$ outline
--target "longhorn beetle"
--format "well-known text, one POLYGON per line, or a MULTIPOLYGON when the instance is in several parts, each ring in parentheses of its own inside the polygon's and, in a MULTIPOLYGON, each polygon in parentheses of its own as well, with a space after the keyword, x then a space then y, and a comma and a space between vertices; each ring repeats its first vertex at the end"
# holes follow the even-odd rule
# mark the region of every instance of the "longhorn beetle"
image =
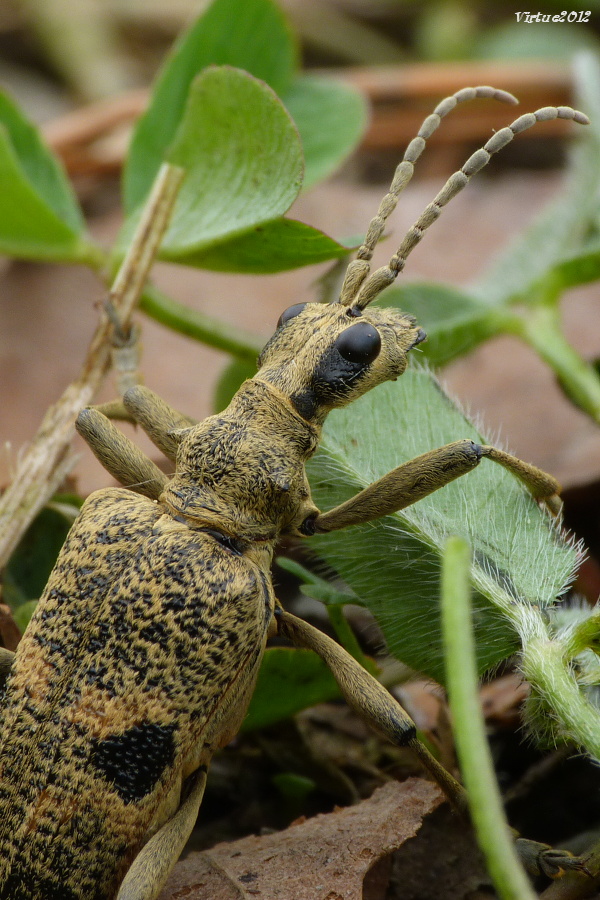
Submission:
MULTIPOLYGON (((404 267, 407 256, 447 202, 514 136, 539 121, 560 118, 586 123, 585 115, 566 107, 541 109, 500 130, 453 175, 408 233, 388 265, 369 275, 369 260, 428 137, 456 103, 479 96, 517 102, 507 93, 483 86, 461 90, 438 105, 409 146, 335 302, 297 304, 286 309, 260 356, 258 374, 243 384, 225 411, 196 425, 143 386, 130 388, 123 397, 125 409, 176 467, 168 478, 95 407, 80 412, 77 427, 103 465, 124 487, 97 491, 88 498, 71 530, 15 658, 5 650, 0 659, 3 691, 0 752, 0 900, 154 900, 178 857, 198 814, 211 755, 234 737, 245 713, 268 637, 277 634, 316 653, 328 664, 347 700, 381 735, 414 751, 460 812, 466 809, 464 791, 417 739, 413 722, 386 690, 329 637, 280 608, 269 573, 275 546, 281 535, 308 536, 371 520, 402 509, 474 468, 485 456, 512 471, 554 513, 559 512, 558 483, 542 471, 498 449, 463 440, 432 451, 397 468, 338 507, 322 514, 312 502, 304 464, 316 450, 326 414, 405 371, 408 352, 427 337, 412 316, 369 305, 404 267)), ((582 864, 561 851, 527 841, 522 848, 533 869, 551 874, 582 864)))

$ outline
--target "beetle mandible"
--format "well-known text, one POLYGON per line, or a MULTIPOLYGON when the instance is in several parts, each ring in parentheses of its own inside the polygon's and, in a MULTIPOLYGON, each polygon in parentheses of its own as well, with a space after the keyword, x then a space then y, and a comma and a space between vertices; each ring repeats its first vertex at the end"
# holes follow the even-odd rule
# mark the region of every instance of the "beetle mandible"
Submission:
MULTIPOLYGON (((369 305, 404 267, 405 259, 443 207, 498 150, 535 122, 559 117, 585 124, 586 116, 567 107, 544 108, 499 131, 452 176, 407 235, 388 265, 371 274, 368 260, 429 136, 456 103, 479 96, 514 101, 507 93, 484 87, 463 89, 440 103, 410 145, 354 262, 348 268, 339 301, 301 304, 286 309, 260 357, 258 374, 243 384, 225 411, 196 425, 143 386, 130 388, 122 400, 129 414, 176 467, 168 478, 96 408, 82 410, 76 425, 106 469, 125 487, 97 491, 89 497, 71 531, 14 659, 6 650, 0 654, 0 682, 4 685, 0 725, 0 900, 154 900, 196 821, 211 756, 234 737, 247 708, 268 637, 277 634, 317 653, 329 665, 347 701, 379 732, 395 743, 412 748, 460 812, 466 809, 464 791, 418 740, 412 720, 382 686, 330 638, 282 609, 276 600, 270 576, 274 548, 282 535, 308 536, 364 522, 404 508, 474 468, 486 456, 518 475, 535 497, 557 513, 559 486, 552 477, 496 448, 459 440, 400 466, 341 506, 321 514, 312 501, 304 465, 316 450, 326 414, 404 372, 409 351, 426 337, 412 316, 369 305)), ((533 866, 550 874, 581 863, 542 845, 527 845, 533 866)))

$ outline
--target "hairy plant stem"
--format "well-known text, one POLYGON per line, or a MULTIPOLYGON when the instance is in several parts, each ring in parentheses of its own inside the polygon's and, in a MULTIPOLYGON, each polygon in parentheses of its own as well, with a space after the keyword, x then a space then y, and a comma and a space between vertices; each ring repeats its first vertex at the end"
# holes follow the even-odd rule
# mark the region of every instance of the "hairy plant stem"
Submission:
POLYGON ((522 646, 521 657, 521 669, 523 676, 530 684, 533 692, 542 702, 545 729, 554 722, 554 733, 556 737, 570 739, 592 756, 600 761, 600 710, 586 699, 570 667, 573 650, 571 639, 562 641, 552 636, 543 615, 537 607, 523 602, 514 604, 507 596, 506 603, 495 601, 499 609, 519 634, 522 646))
MULTIPOLYGON (((75 420, 80 410, 91 402, 110 366, 112 324, 107 314, 103 313, 89 346, 81 373, 67 388, 60 399, 47 410, 37 433, 21 459, 13 482, 0 499, 0 570, 4 567, 23 534, 38 512, 55 492, 73 464, 70 444, 74 431, 75 420)), ((143 288, 168 223, 184 172, 180 168, 164 164, 160 170, 128 251, 120 267, 108 298, 121 323, 126 326, 143 288)))
POLYGON ((499 896, 507 900, 534 900, 535 895, 519 862, 510 830, 505 817, 487 741, 479 696, 471 607, 469 575, 470 565, 470 549, 465 541, 452 536, 447 542, 442 565, 442 621, 446 651, 447 683, 459 760, 468 795, 469 806, 477 837, 499 896))
POLYGON ((561 643, 548 637, 545 641, 538 638, 523 641, 522 661, 521 666, 523 674, 543 703, 542 713, 547 724, 548 716, 555 720, 558 734, 573 740, 595 758, 600 761, 600 714, 597 708, 588 701, 570 670, 564 648, 561 643))

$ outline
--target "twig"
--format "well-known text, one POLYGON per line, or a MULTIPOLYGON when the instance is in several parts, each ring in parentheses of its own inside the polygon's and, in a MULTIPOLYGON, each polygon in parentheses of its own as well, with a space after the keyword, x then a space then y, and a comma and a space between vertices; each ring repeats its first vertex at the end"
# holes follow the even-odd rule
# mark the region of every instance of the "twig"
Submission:
MULTIPOLYGON (((75 420, 80 410, 91 402, 110 366, 111 356, 110 338, 112 327, 108 316, 104 313, 92 338, 81 373, 67 388, 58 402, 49 408, 34 439, 22 459, 13 482, 0 500, 0 569, 4 567, 26 529, 39 511, 56 490, 72 466, 74 460, 69 448, 74 431, 75 420)), ((159 172, 130 246, 117 274, 109 298, 122 323, 127 325, 147 278, 169 220, 176 196, 184 174, 182 169, 164 164, 159 172)))

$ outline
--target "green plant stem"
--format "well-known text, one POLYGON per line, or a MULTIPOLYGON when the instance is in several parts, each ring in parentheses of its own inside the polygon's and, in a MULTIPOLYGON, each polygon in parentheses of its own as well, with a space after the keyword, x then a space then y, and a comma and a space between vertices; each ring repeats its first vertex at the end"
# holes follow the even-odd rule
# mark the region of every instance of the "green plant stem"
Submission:
POLYGON ((471 613, 469 574, 470 568, 470 548, 461 538, 451 537, 447 542, 443 559, 442 578, 442 621, 447 657, 447 682, 458 754, 468 795, 470 811, 480 846, 486 858, 489 870, 499 895, 506 900, 534 900, 535 896, 519 862, 504 811, 495 778, 480 706, 471 613))
POLYGON ((559 733, 572 739, 594 757, 600 760, 600 715, 597 708, 588 702, 568 668, 563 647, 558 641, 549 639, 543 640, 537 637, 523 642, 522 669, 524 676, 543 699, 546 715, 551 715, 556 719, 559 733))
POLYGON ((520 636, 522 647, 521 669, 524 677, 531 685, 533 692, 543 700, 546 723, 554 722, 556 736, 569 738, 595 758, 600 760, 600 711, 587 700, 570 669, 570 661, 577 648, 577 638, 586 636, 586 629, 581 625, 576 632, 576 638, 567 636, 564 642, 551 638, 543 615, 537 607, 529 604, 508 602, 504 604, 497 603, 498 608, 512 625, 520 636))
POLYGON ((140 300, 140 308, 150 317, 173 330, 202 342, 207 345, 226 352, 237 358, 255 362, 264 345, 265 341, 252 333, 225 323, 201 312, 190 308, 172 299, 154 286, 147 286, 140 300))
POLYGON ((109 264, 109 256, 104 249, 88 240, 82 240, 80 244, 79 255, 77 259, 71 258, 67 261, 71 263, 77 262, 90 268, 96 272, 102 277, 102 273, 106 270, 109 264))
POLYGON ((574 626, 568 635, 564 642, 565 654, 567 659, 572 659, 580 653, 587 649, 592 649, 597 653, 600 649, 600 613, 596 612, 591 614, 583 621, 574 626))
POLYGON ((523 314, 512 313, 507 317, 504 330, 518 336, 535 349, 538 354, 553 370, 561 386, 569 398, 581 409, 600 424, 600 378, 594 368, 583 359, 565 338, 560 326, 560 313, 557 307, 544 304, 537 304, 533 307, 527 308, 523 314))

